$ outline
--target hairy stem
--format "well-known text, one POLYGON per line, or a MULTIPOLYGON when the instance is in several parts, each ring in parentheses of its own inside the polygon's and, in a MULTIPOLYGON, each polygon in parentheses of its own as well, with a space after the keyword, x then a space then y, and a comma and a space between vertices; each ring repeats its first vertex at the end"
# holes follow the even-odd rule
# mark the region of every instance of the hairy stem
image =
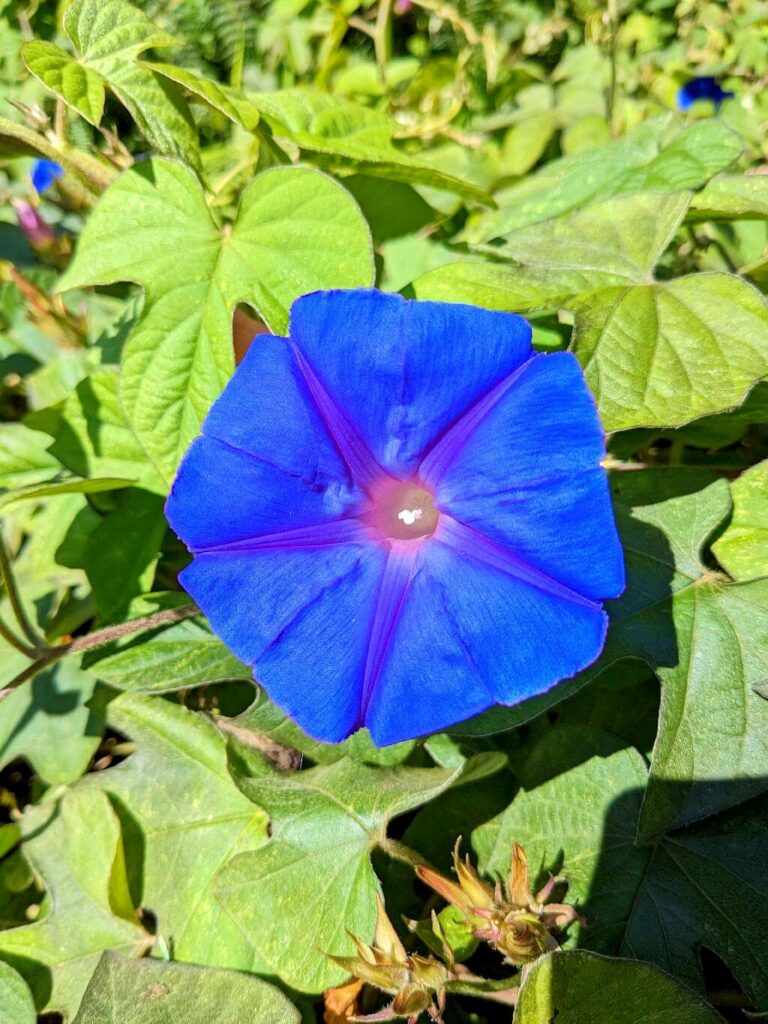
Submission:
POLYGON ((93 192, 98 194, 106 190, 116 176, 116 171, 101 161, 68 145, 62 147, 25 125, 0 117, 0 140, 10 140, 41 156, 59 163, 75 175, 81 184, 81 189, 87 190, 84 199, 88 202, 93 202, 93 192))
POLYGON ((618 135, 617 103, 618 83, 617 65, 618 61, 618 37, 620 22, 618 6, 618 0, 607 0, 607 13, 609 21, 610 41, 610 81, 608 101, 609 122, 612 136, 618 135))
POLYGON ((37 651, 29 647, 20 639, 13 632, 1 618, 0 620, 0 635, 8 644, 16 649, 29 658, 37 658, 37 651))
POLYGON ((70 654, 80 653, 106 645, 116 640, 136 633, 148 631, 193 617, 200 612, 196 605, 186 605, 178 608, 167 609, 123 623, 101 629, 39 652, 35 661, 10 681, 3 690, 3 697, 53 663, 70 654))
POLYGON ((418 853, 406 845, 394 839, 388 837, 384 837, 378 841, 378 847, 384 852, 394 859, 400 861, 413 867, 422 866, 429 866, 428 861, 418 853))
POLYGON ((67 141, 68 111, 67 105, 61 97, 57 97, 56 103, 55 114, 54 131, 57 139, 62 146, 66 145, 67 141))
POLYGON ((380 0, 373 38, 376 61, 382 83, 386 82, 386 66, 391 56, 392 34, 392 27, 391 23, 393 0, 380 0))

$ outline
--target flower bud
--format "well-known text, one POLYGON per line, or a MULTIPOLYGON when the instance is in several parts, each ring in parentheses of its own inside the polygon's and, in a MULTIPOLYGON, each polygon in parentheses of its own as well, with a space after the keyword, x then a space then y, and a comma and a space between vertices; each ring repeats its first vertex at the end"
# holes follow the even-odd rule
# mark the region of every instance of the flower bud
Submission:
POLYGON ((14 202, 18 224, 31 246, 35 248, 44 248, 50 246, 55 238, 55 233, 52 227, 46 223, 35 207, 26 200, 19 199, 14 202))

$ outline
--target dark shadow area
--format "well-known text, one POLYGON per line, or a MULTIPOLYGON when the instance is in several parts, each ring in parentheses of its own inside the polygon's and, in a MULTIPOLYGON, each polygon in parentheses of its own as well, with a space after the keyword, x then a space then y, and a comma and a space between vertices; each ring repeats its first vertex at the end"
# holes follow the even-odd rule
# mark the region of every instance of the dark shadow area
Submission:
POLYGON ((26 267, 37 265, 37 258, 21 228, 14 224, 7 222, 0 222, 0 260, 7 261, 22 269, 26 267))
MULTIPOLYGON (((768 945, 765 924, 768 901, 768 775, 755 780, 726 779, 704 783, 723 810, 705 819, 664 832, 647 844, 639 844, 635 836, 645 789, 629 788, 611 803, 603 821, 602 836, 586 901, 579 908, 587 926, 580 931, 579 947, 603 954, 626 957, 652 963, 710 1000, 727 1020, 745 1021, 742 1011, 768 1010, 768 945)), ((680 806, 690 787, 661 780, 655 784, 670 791, 669 806, 680 806)), ((569 868, 561 853, 549 868, 569 868)))
POLYGON ((112 791, 107 794, 120 823, 122 835, 126 870, 132 903, 136 907, 141 907, 143 903, 144 872, 146 847, 146 840, 140 823, 122 801, 112 791))
POLYGON ((69 567, 83 569, 91 585, 100 623, 105 624, 121 621, 128 613, 131 600, 148 589, 144 575, 154 564, 159 556, 167 528, 163 512, 164 498, 137 486, 115 490, 111 495, 109 508, 100 515, 89 505, 76 515, 56 552, 58 562, 69 567))

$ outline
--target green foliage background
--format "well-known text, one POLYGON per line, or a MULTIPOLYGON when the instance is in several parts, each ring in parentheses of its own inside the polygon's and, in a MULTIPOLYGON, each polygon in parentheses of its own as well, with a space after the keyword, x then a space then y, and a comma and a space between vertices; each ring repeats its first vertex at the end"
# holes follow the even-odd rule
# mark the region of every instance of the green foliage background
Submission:
MULTIPOLYGON (((768 1009, 768 498, 768 6, 765 2, 473 0, 136 0, 0 0, 0 510, 0 1024, 322 1021, 321 993, 345 976, 323 953, 350 954, 349 931, 369 942, 381 891, 393 918, 427 916, 430 905, 408 862, 423 859, 446 871, 459 834, 489 879, 506 875, 513 842, 524 845, 535 877, 562 871, 583 920, 526 974, 517 1006, 460 995, 449 1001, 446 1023, 606 1024, 652 1020, 697 1024, 768 1009), (234 368, 233 327, 247 315, 282 333, 292 300, 311 289, 370 286, 526 314, 540 350, 572 349, 580 360, 608 431, 609 467, 629 578, 600 661, 578 677, 515 709, 497 708, 442 735, 377 750, 363 732, 336 747, 313 742, 271 705, 181 592, 175 579, 187 556, 163 520, 163 501, 180 457, 234 368), (53 232, 32 240, 17 223, 34 157, 58 160, 65 173, 36 209, 53 232), (676 113, 677 88, 695 75, 716 75, 734 98, 676 113)), ((476 969, 500 979, 509 969, 482 953, 476 969)))

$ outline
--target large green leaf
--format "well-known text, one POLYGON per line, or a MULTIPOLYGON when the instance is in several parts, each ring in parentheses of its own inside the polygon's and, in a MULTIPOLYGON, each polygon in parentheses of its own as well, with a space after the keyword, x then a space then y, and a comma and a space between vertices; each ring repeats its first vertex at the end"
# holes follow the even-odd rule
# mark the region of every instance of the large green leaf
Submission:
POLYGON ((706 567, 701 547, 730 510, 727 482, 720 480, 705 486, 707 475, 689 471, 659 470, 616 474, 613 487, 629 580, 625 597, 611 604, 611 627, 604 657, 608 661, 626 656, 643 658, 656 672, 663 683, 658 731, 652 759, 650 783, 641 818, 641 833, 649 837, 669 825, 690 822, 768 788, 765 766, 768 755, 768 704, 754 692, 753 686, 768 676, 768 581, 731 585, 706 567), (721 779, 739 778, 739 786, 721 787, 721 779))
POLYGON ((238 972, 147 960, 128 960, 106 953, 102 958, 85 993, 74 1024, 117 1024, 129 1021, 133 1024, 259 1024, 299 1024, 300 1014, 279 990, 260 979, 238 972))
POLYGON ((768 576, 768 459, 746 470, 730 485, 733 499, 733 516, 726 530, 713 546, 713 551, 720 563, 734 579, 745 580, 761 576, 768 576))
POLYGON ((147 63, 147 67, 183 87, 197 98, 220 112, 237 124, 249 131, 253 131, 257 128, 260 118, 258 107, 241 91, 222 83, 207 79, 188 69, 169 64, 147 63))
POLYGON ((345 974, 322 954, 343 954, 354 950, 345 929, 367 941, 373 936, 378 883, 369 858, 376 846, 387 849, 386 826, 391 819, 427 802, 453 785, 489 774, 505 763, 502 755, 483 753, 455 770, 369 767, 347 758, 302 772, 276 772, 260 766, 249 776, 241 758, 233 760, 233 772, 242 791, 270 815, 270 842, 261 848, 234 858, 220 873, 217 889, 220 900, 274 974, 299 991, 318 992, 343 980, 345 974))
POLYGON ((687 219, 692 221, 703 220, 730 220, 743 219, 754 220, 768 218, 768 178, 763 174, 740 175, 732 174, 724 174, 713 178, 706 186, 694 196, 687 219))
POLYGON ((307 88, 291 88, 254 95, 249 98, 277 137, 289 140, 305 151, 325 156, 331 165, 351 166, 367 174, 389 178, 411 184, 421 184, 452 192, 486 203, 490 202, 486 194, 473 184, 437 169, 396 147, 392 140, 398 125, 384 113, 362 106, 347 98, 307 88))
MULTIPOLYGON (((768 883, 764 868, 768 850, 768 807, 765 796, 739 810, 704 823, 657 837, 651 845, 634 844, 643 792, 643 760, 635 751, 624 750, 607 757, 596 756, 539 784, 522 790, 500 816, 475 831, 473 837, 484 871, 503 877, 508 869, 512 842, 522 843, 534 871, 559 870, 569 879, 568 899, 578 904, 588 925, 576 935, 580 943, 599 952, 624 955, 654 963, 698 989, 704 988, 697 947, 705 944, 730 966, 742 987, 760 1005, 768 1002, 768 942, 760 917, 753 912, 768 899, 768 883)), ((573 741, 572 730, 565 728, 548 734, 535 754, 541 762, 557 763, 573 741)), ((739 783, 725 780, 720 785, 728 788, 739 783)))
POLYGON ((676 427, 704 415, 720 412, 738 405, 757 381, 768 374, 768 307, 759 292, 740 278, 725 274, 698 275, 657 283, 652 272, 686 212, 692 194, 681 192, 669 194, 643 193, 600 201, 568 215, 511 232, 502 245, 481 247, 484 262, 455 262, 430 271, 413 284, 418 298, 471 302, 488 308, 521 311, 564 305, 576 312, 572 347, 583 365, 607 430, 618 430, 641 426, 676 427))
POLYGON ((48 889, 38 919, 30 924, 0 932, 0 957, 16 967, 31 987, 38 1010, 55 1010, 70 1018, 75 1014, 84 990, 104 949, 114 949, 136 955, 146 946, 148 937, 138 924, 130 897, 126 878, 120 825, 105 796, 97 791, 80 789, 67 792, 60 800, 29 808, 22 819, 23 851, 48 889))
POLYGON ((494 196, 500 208, 477 215, 465 231, 466 241, 481 242, 504 236, 517 229, 559 216, 597 199, 616 195, 654 190, 671 191, 698 187, 735 161, 742 150, 738 136, 715 119, 695 122, 678 130, 676 123, 667 116, 648 120, 611 145, 551 162, 536 174, 494 196))
POLYGON ((0 962, 0 1024, 35 1024, 36 1018, 34 1003, 29 989, 19 974, 7 964, 0 962))
POLYGON ((760 293, 742 279, 730 274, 711 273, 688 276, 667 282, 603 289, 582 296, 575 305, 576 323, 572 345, 598 402, 604 426, 611 431, 643 426, 679 426, 701 416, 726 410, 739 404, 757 380, 768 375, 768 306, 760 293))
POLYGON ((680 224, 691 198, 689 192, 667 194, 647 193, 610 199, 592 204, 569 215, 517 230, 507 236, 503 246, 487 247, 482 251, 486 258, 483 262, 457 262, 432 270, 413 283, 417 298, 468 302, 488 308, 522 312, 548 306, 562 305, 574 296, 600 288, 652 281, 653 268, 680 224))
POLYGON ((722 1018, 709 1006, 672 978, 650 965, 630 960, 610 959, 580 951, 572 951, 561 954, 548 954, 537 961, 528 972, 514 1012, 514 1024, 575 1024, 648 1024, 652 1020, 671 1024, 722 1024, 722 1018))
POLYGON ((67 468, 82 477, 126 477, 147 490, 163 493, 163 482, 159 472, 138 440, 121 407, 118 392, 119 375, 112 370, 97 370, 77 385, 60 408, 32 415, 31 420, 38 429, 46 431, 55 438, 48 451, 67 468))
POLYGON ((21 487, 42 483, 60 472, 60 466, 47 448, 50 442, 44 433, 31 429, 20 423, 3 423, 0 427, 0 488, 11 490, 21 487))
POLYGON ((44 781, 53 784, 72 784, 82 775, 99 744, 104 729, 104 715, 98 710, 87 705, 93 695, 96 679, 94 675, 81 671, 74 655, 49 667, 5 697, 0 712, 0 768, 19 757, 25 758, 44 781))
POLYGON ((120 387, 121 401, 138 441, 169 484, 180 458, 234 369, 231 327, 233 310, 239 301, 251 302, 275 333, 285 332, 290 304, 301 294, 321 288, 367 286, 374 280, 369 231, 354 201, 338 184, 319 171, 301 167, 274 168, 259 175, 244 191, 235 223, 220 231, 212 218, 200 186, 191 171, 176 163, 159 159, 142 164, 124 173, 100 200, 85 227, 74 259, 60 284, 62 289, 131 279, 145 287, 144 310, 124 348, 120 387))
POLYGON ((186 620, 136 639, 122 649, 101 658, 93 667, 100 678, 118 689, 135 692, 166 692, 229 679, 252 679, 252 671, 240 662, 210 630, 204 621, 186 620))
POLYGON ((239 791, 228 774, 224 738, 214 724, 202 716, 160 698, 122 695, 109 705, 109 721, 136 743, 136 752, 116 767, 84 779, 84 787, 97 787, 111 797, 125 823, 127 864, 134 899, 156 916, 158 932, 179 961, 244 970, 258 970, 263 966, 253 950, 257 937, 242 933, 213 897, 213 881, 218 871, 239 853, 262 846, 267 838, 267 815, 239 791))
POLYGON ((147 49, 174 45, 176 40, 158 27, 141 11, 125 0, 72 0, 65 13, 64 27, 80 56, 74 57, 54 43, 38 40, 27 42, 22 48, 23 59, 30 71, 45 85, 94 125, 100 125, 105 101, 105 88, 109 88, 128 109, 141 132, 160 153, 181 158, 195 166, 199 164, 197 133, 188 110, 176 88, 136 59, 147 49))

